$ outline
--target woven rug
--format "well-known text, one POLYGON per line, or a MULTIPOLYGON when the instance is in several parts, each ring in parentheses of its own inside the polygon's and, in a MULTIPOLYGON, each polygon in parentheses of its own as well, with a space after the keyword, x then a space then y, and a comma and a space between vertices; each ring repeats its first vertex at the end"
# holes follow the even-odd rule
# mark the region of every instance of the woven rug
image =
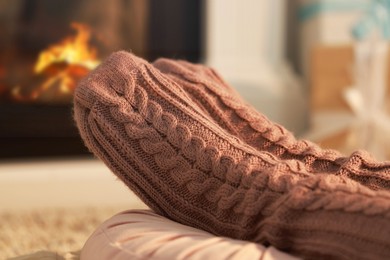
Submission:
POLYGON ((57 259, 75 260, 79 259, 79 253, 85 242, 94 230, 104 221, 115 214, 127 209, 134 208, 145 208, 145 206, 141 205, 131 205, 131 207, 89 208, 53 208, 41 210, 35 210, 20 212, 0 212, 0 259, 27 260, 32 259, 42 259, 46 260, 57 259))

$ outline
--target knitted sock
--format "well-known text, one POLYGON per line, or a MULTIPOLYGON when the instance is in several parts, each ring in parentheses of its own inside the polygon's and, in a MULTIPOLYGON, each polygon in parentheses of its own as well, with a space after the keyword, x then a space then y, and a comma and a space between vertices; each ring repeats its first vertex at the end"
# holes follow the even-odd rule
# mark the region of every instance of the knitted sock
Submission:
POLYGON ((296 160, 281 160, 269 153, 256 150, 231 135, 199 113, 194 112, 194 104, 177 85, 173 85, 152 66, 145 61, 125 52, 119 52, 112 55, 80 83, 75 93, 74 105, 75 119, 81 135, 89 149, 105 162, 108 167, 153 210, 178 222, 208 231, 213 234, 273 245, 278 248, 306 258, 332 257, 351 259, 384 259, 390 257, 390 194, 384 191, 373 191, 349 179, 331 175, 312 175, 306 172, 303 164, 296 160))
POLYGON ((212 69, 204 66, 183 61, 177 61, 163 58, 156 61, 152 64, 168 77, 180 85, 200 108, 215 122, 231 134, 235 135, 248 144, 260 151, 267 151, 282 159, 296 159, 304 163, 307 171, 315 173, 329 173, 348 177, 374 190, 381 189, 390 190, 390 164, 377 162, 367 153, 363 151, 356 152, 348 158, 333 150, 323 150, 318 146, 306 140, 296 140, 292 134, 283 127, 270 121, 266 117, 244 102, 236 92, 212 69))

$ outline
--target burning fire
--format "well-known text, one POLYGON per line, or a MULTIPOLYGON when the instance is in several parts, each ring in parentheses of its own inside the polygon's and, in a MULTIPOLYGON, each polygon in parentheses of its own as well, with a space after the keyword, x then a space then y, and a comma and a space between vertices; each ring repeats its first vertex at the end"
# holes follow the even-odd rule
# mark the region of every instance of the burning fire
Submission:
POLYGON ((34 71, 38 74, 42 72, 46 68, 50 66, 51 64, 64 62, 68 64, 80 65, 91 70, 95 68, 99 64, 99 60, 97 60, 96 50, 88 46, 88 44, 91 34, 89 27, 85 25, 77 23, 72 23, 71 27, 77 31, 77 35, 74 37, 70 37, 65 39, 61 42, 48 48, 48 49, 40 53, 38 60, 35 65, 34 71))
POLYGON ((88 72, 96 67, 100 62, 98 58, 96 49, 88 45, 91 35, 91 29, 86 25, 78 23, 72 23, 71 27, 77 31, 76 35, 68 37, 60 42, 49 47, 40 53, 34 68, 35 77, 40 79, 41 83, 30 92, 27 96, 23 94, 20 86, 15 87, 12 91, 12 95, 16 100, 23 101, 33 101, 41 98, 49 93, 50 98, 58 99, 58 96, 65 96, 70 97, 74 90, 78 80, 85 76, 88 72))

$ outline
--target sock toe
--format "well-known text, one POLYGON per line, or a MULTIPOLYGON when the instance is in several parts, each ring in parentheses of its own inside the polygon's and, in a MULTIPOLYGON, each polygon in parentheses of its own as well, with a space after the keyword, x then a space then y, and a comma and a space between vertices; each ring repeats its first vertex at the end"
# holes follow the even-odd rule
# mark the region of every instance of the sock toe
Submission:
POLYGON ((225 82, 222 78, 213 68, 208 67, 201 64, 195 64, 182 60, 175 60, 164 58, 160 58, 153 62, 153 66, 159 70, 163 73, 175 79, 180 79, 195 83, 203 84, 206 86, 212 85, 215 87, 233 95, 239 95, 227 82, 225 82))
POLYGON ((76 88, 74 97, 75 101, 80 103, 87 108, 91 109, 97 99, 110 99, 114 92, 118 95, 123 95, 125 91, 126 86, 133 83, 133 82, 137 76, 137 72, 140 67, 146 64, 146 61, 133 55, 133 54, 123 51, 119 51, 108 57, 105 61, 80 82, 77 88, 76 88))

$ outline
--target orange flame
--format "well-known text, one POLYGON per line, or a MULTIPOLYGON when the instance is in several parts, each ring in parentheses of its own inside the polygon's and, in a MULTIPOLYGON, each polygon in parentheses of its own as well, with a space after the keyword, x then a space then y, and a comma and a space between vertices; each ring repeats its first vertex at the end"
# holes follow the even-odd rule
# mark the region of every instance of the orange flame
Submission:
POLYGON ((38 60, 35 65, 34 69, 35 73, 40 73, 51 64, 55 63, 66 62, 64 63, 79 65, 89 69, 93 69, 99 64, 99 60, 97 60, 96 49, 89 47, 88 44, 91 34, 89 27, 85 25, 78 23, 72 23, 71 27, 77 31, 77 35, 74 37, 70 37, 57 44, 50 47, 46 50, 40 53, 38 60))
POLYGON ((88 45, 91 35, 90 28, 86 25, 78 23, 72 23, 71 27, 77 31, 76 35, 68 37, 60 42, 49 47, 40 53, 37 61, 34 67, 34 72, 38 78, 43 78, 43 83, 31 90, 28 96, 23 95, 20 86, 15 87, 12 91, 13 98, 20 101, 30 101, 40 99, 50 91, 52 96, 51 99, 64 99, 57 95, 66 95, 69 101, 78 80, 85 76, 88 72, 96 67, 100 62, 98 58, 96 49, 88 45))

